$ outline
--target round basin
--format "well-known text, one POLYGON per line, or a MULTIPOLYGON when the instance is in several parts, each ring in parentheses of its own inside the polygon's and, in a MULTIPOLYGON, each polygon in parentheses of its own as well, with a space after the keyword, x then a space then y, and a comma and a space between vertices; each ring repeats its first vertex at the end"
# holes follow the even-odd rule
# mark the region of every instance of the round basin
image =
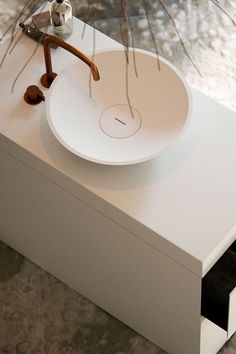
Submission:
POLYGON ((98 163, 112 165, 125 165, 138 163, 158 156, 181 135, 186 126, 190 116, 191 108, 191 97, 189 89, 184 80, 174 66, 162 58, 159 58, 160 68, 155 54, 138 49, 132 50, 126 55, 124 49, 116 49, 98 52, 93 59, 98 67, 101 79, 93 82, 89 67, 77 59, 56 77, 50 89, 46 105, 46 112, 49 125, 53 133, 60 143, 73 153, 85 159, 98 163))

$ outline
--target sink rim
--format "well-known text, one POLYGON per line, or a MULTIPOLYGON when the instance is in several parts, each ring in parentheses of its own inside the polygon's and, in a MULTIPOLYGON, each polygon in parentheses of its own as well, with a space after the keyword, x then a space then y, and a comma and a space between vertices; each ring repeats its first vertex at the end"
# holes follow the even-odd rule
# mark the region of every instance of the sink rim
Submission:
MULTIPOLYGON (((141 163, 152 159, 159 156, 168 149, 179 140, 184 133, 189 123, 191 117, 193 106, 192 101, 193 103, 192 94, 190 88, 182 74, 173 64, 166 59, 159 55, 158 56, 159 60, 169 67, 177 76, 181 81, 185 89, 187 95, 188 101, 188 112, 186 115, 184 123, 179 132, 173 137, 171 141, 154 153, 134 160, 124 161, 107 161, 97 158, 91 157, 75 149, 65 142, 60 136, 57 132, 50 117, 50 101, 53 89, 62 74, 70 67, 74 65, 78 60, 77 58, 74 60, 60 71, 49 89, 46 102, 46 118, 52 133, 59 142, 64 147, 75 155, 84 159, 88 161, 103 165, 120 166, 131 165, 141 163)), ((85 54, 92 59, 94 56, 94 61, 96 64, 96 55, 99 54, 111 52, 125 52, 126 48, 122 47, 118 48, 111 47, 111 48, 102 49, 98 50, 94 53, 91 51, 85 54)), ((143 54, 155 58, 157 61, 157 56, 155 53, 142 49, 129 47, 130 54, 134 51, 137 53, 143 54)))

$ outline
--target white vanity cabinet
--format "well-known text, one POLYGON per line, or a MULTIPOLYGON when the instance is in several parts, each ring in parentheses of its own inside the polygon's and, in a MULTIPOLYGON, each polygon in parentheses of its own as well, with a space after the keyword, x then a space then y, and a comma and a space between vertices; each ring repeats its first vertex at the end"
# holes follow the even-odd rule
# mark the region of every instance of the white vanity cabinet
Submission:
MULTIPOLYGON (((103 166, 83 160, 68 151, 56 141, 47 124, 44 104, 29 106, 22 99, 27 86, 39 83, 40 76, 44 73, 43 50, 39 49, 17 82, 13 94, 10 86, 35 47, 35 43, 24 37, 4 64, 0 72, 0 108, 0 236, 3 241, 36 263, 171 354, 215 354, 236 330, 236 297, 235 290, 230 291, 229 298, 227 330, 222 328, 201 315, 201 302, 202 280, 236 239, 236 115, 197 91, 193 90, 193 110, 190 123, 181 139, 173 145, 162 156, 141 164, 130 166, 103 166)), ((75 18, 75 30, 68 42, 86 54, 92 53, 94 33, 92 27, 86 26, 85 37, 81 39, 83 23, 75 18)), ((76 58, 59 48, 53 51, 53 62, 56 73, 76 58)), ((121 46, 96 30, 96 50, 121 46)), ((47 101, 47 89, 43 90, 47 101)))

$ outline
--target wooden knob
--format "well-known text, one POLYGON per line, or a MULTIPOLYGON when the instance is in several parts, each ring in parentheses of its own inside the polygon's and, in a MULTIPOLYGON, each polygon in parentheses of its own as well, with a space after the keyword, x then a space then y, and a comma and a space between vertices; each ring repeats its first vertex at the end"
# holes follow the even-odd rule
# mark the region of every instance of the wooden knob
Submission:
POLYGON ((42 91, 36 86, 34 85, 32 85, 28 87, 24 95, 24 99, 26 103, 33 105, 37 105, 38 104, 42 101, 45 101, 45 98, 42 91))

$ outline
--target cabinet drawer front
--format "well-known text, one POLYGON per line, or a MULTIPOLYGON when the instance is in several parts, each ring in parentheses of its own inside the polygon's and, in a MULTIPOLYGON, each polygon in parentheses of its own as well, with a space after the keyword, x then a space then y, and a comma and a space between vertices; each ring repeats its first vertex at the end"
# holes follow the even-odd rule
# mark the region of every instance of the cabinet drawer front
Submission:
POLYGON ((233 335, 236 330, 236 286, 233 291, 230 294, 229 306, 228 321, 228 338, 229 338, 233 335))
POLYGON ((201 311, 202 315, 223 329, 228 332, 228 338, 236 331, 236 258, 236 240, 205 276, 202 281, 202 307, 201 311))

